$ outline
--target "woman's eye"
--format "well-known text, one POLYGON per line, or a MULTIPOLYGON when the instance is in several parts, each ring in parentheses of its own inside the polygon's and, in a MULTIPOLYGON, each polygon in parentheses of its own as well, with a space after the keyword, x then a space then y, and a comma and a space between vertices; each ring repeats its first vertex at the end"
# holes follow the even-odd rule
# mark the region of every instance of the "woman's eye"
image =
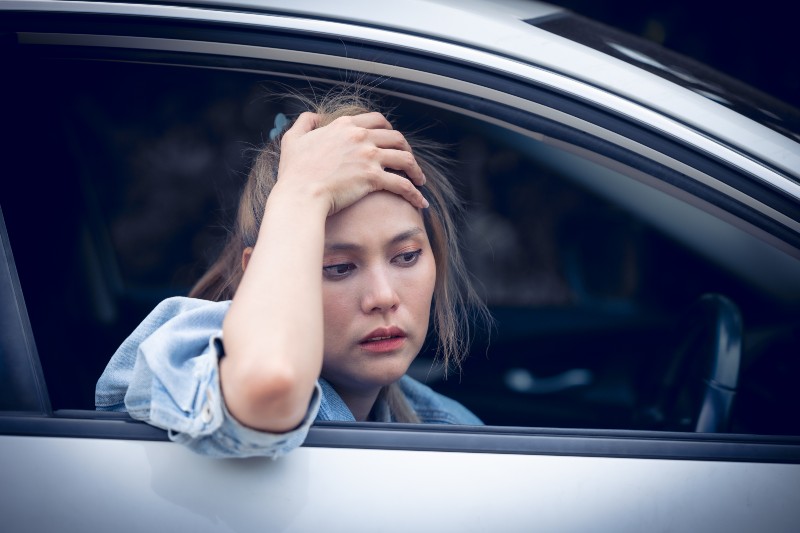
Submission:
POLYGON ((392 261, 401 266, 410 266, 416 263, 418 259, 422 252, 421 248, 420 250, 415 251, 407 252, 397 255, 392 261))
POLYGON ((355 265, 351 263, 345 263, 341 264, 338 264, 326 266, 323 266, 323 273, 327 278, 332 279, 339 279, 344 277, 348 275, 351 271, 355 269, 355 265))

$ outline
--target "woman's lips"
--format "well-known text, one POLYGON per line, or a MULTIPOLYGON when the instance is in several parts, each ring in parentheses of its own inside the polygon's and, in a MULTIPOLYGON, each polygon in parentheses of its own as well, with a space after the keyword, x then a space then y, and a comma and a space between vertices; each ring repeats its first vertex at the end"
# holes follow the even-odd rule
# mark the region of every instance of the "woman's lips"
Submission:
POLYGON ((406 339, 405 337, 392 337, 386 339, 364 342, 360 343, 361 348, 367 351, 375 353, 384 353, 397 350, 402 347, 406 339))
POLYGON ((378 328, 363 338, 359 343, 360 347, 365 350, 374 353, 384 353, 397 350, 403 346, 406 340, 406 336, 404 331, 397 327, 387 327, 378 328))

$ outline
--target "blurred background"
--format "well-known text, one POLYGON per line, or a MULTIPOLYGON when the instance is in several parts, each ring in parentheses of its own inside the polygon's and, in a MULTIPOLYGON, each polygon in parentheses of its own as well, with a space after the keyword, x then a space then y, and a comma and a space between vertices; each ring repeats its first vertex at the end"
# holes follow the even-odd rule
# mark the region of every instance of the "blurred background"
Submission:
POLYGON ((576 13, 659 43, 672 50, 695 59, 776 97, 796 107, 800 107, 800 60, 797 55, 797 8, 794 3, 783 0, 765 0, 752 4, 689 0, 548 0, 549 3, 569 9, 576 13))

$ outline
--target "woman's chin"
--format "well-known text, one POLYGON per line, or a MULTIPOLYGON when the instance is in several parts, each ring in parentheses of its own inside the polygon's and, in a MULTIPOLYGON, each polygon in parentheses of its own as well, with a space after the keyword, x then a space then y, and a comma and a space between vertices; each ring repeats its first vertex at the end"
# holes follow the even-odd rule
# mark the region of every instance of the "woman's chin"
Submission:
POLYGON ((398 358, 394 360, 386 360, 363 365, 359 368, 351 372, 346 376, 339 372, 323 370, 322 377, 336 386, 337 383, 343 385, 347 384, 348 388, 355 388, 368 389, 384 387, 396 382, 404 376, 410 366, 411 360, 407 360, 403 358, 398 358))

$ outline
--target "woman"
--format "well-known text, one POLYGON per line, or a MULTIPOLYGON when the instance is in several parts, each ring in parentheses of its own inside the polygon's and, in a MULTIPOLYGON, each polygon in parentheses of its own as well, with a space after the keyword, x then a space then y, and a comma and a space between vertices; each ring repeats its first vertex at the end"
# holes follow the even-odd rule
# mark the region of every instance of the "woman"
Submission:
POLYGON ((237 225, 219 259, 186 298, 171 298, 161 303, 119 348, 97 384, 96 405, 100 410, 128 411, 132 416, 168 430, 171 438, 203 454, 219 456, 280 455, 301 444, 313 420, 363 420, 481 424, 466 408, 404 375, 426 338, 432 316, 445 366, 456 365, 465 349, 469 315, 487 317, 468 280, 456 242, 454 215, 458 202, 429 145, 420 144, 416 149, 360 96, 345 94, 328 98, 312 112, 303 113, 289 129, 259 153, 240 201, 237 225))

